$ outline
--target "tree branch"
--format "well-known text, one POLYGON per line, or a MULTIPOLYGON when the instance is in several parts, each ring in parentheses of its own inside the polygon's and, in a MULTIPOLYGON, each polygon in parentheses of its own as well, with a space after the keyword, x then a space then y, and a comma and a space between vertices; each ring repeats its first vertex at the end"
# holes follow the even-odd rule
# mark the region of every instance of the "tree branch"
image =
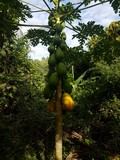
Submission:
POLYGON ((23 0, 21 0, 22 2, 32 6, 41 10, 42 11, 49 13, 50 13, 50 11, 43 9, 37 6, 23 0))
POLYGON ((41 10, 37 10, 35 11, 30 11, 31 13, 40 12, 45 12, 41 10))
POLYGON ((29 27, 38 27, 51 28, 47 25, 39 25, 27 24, 22 24, 15 22, 5 19, 3 20, 6 21, 16 26, 20 26, 29 27))
POLYGON ((83 10, 94 7, 95 6, 108 2, 110 2, 108 0, 107 1, 101 2, 87 7, 79 9, 81 10, 79 11, 83 10))
POLYGON ((45 0, 43 0, 45 4, 48 8, 51 12, 51 9, 45 0))
POLYGON ((68 26, 65 27, 77 33, 80 33, 78 31, 68 26))
MULTIPOLYGON (((79 33, 73 25, 67 21, 67 22, 72 28, 69 27, 69 30, 70 29, 77 33, 79 33)), ((68 29, 68 26, 66 26, 67 27, 68 29)))
POLYGON ((35 25, 29 24, 31 25, 27 24, 15 24, 19 26, 30 27, 40 27, 47 28, 51 28, 47 25, 35 25))

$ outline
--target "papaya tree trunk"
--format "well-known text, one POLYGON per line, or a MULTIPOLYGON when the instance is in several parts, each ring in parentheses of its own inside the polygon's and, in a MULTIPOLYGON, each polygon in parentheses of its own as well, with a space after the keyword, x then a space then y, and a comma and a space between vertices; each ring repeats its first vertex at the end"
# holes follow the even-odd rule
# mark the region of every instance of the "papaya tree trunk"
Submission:
POLYGON ((56 124, 55 129, 56 127, 55 138, 55 160, 62 160, 62 112, 61 101, 62 91, 61 86, 61 82, 60 80, 56 91, 56 118, 55 116, 56 120, 56 124))

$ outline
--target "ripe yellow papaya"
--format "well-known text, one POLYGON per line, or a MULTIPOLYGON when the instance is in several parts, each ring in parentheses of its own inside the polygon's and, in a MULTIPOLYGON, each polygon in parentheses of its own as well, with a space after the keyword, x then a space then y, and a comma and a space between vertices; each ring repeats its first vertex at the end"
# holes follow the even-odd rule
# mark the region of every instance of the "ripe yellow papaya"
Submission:
POLYGON ((55 112, 55 103, 54 99, 52 99, 47 102, 47 107, 50 112, 55 112))
POLYGON ((74 109, 74 102, 72 98, 68 93, 64 93, 62 96, 62 105, 63 109, 68 110, 66 111, 70 111, 74 109))

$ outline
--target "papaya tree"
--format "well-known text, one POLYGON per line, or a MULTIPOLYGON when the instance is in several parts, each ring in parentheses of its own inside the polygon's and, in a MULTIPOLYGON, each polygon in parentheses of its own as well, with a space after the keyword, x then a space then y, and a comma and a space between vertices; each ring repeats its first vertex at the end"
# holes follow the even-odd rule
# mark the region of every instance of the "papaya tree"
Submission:
POLYGON ((52 42, 48 48, 48 50, 50 54, 48 61, 49 67, 48 79, 48 83, 46 85, 44 92, 45 97, 50 99, 48 101, 48 106, 51 111, 55 111, 55 117, 56 121, 55 128, 55 159, 58 160, 62 160, 62 113, 62 108, 68 110, 69 110, 73 109, 74 105, 74 103, 71 97, 68 93, 67 93, 70 87, 71 90, 71 87, 69 83, 67 75, 67 71, 66 67, 64 63, 64 52, 67 48, 67 46, 65 42, 66 38, 66 34, 63 31, 63 30, 65 26, 64 20, 65 21, 64 17, 64 13, 62 11, 63 7, 60 6, 60 2, 58 1, 54 1, 55 6, 54 10, 52 10, 49 16, 48 25, 49 23, 50 29, 50 34, 52 38, 52 42), (66 86, 67 84, 67 88, 66 86))

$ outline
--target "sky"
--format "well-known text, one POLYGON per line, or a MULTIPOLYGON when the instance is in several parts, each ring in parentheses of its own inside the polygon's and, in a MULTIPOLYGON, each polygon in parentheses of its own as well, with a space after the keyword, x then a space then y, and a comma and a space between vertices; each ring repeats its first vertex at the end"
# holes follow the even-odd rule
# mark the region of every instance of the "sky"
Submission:
MULTIPOLYGON (((104 3, 104 4, 93 7, 85 10, 81 11, 81 17, 82 17, 80 22, 83 23, 87 23, 89 21, 94 21, 97 23, 95 24, 100 24, 106 27, 113 21, 115 21, 120 20, 120 16, 119 18, 118 14, 115 14, 112 8, 109 3, 104 3)), ((31 50, 29 54, 29 57, 33 59, 37 59, 41 60, 44 57, 48 57, 49 55, 49 51, 48 53, 47 47, 40 44, 35 47, 31 46, 31 50)), ((45 12, 35 12, 37 13, 32 13, 33 17, 28 19, 25 23, 27 24, 31 24, 46 25, 48 24, 48 16, 49 14, 45 12)), ((67 35, 67 39, 66 41, 68 46, 72 47, 74 46, 78 46, 79 44, 77 40, 78 39, 72 39, 72 36, 74 33, 75 32, 66 28, 64 30, 67 35)), ((23 0, 37 6, 43 9, 49 10, 43 1, 44 0, 23 0)), ((23 34, 26 34, 28 29, 32 28, 30 27, 21 27, 20 29, 22 30, 23 34)), ((64 3, 70 2, 75 3, 77 3, 81 1, 79 0, 64 0, 64 3)), ((34 7, 30 5, 29 6, 33 12, 40 9, 34 7)), ((53 7, 53 4, 49 2, 46 0, 46 1, 50 7, 53 7)), ((79 22, 77 21, 75 21, 74 23, 76 26, 79 22)), ((94 4, 93 1, 90 5, 94 4)), ((81 6, 81 8, 84 8, 84 6, 81 6)), ((28 4, 24 3, 25 4, 27 5, 28 4)))

